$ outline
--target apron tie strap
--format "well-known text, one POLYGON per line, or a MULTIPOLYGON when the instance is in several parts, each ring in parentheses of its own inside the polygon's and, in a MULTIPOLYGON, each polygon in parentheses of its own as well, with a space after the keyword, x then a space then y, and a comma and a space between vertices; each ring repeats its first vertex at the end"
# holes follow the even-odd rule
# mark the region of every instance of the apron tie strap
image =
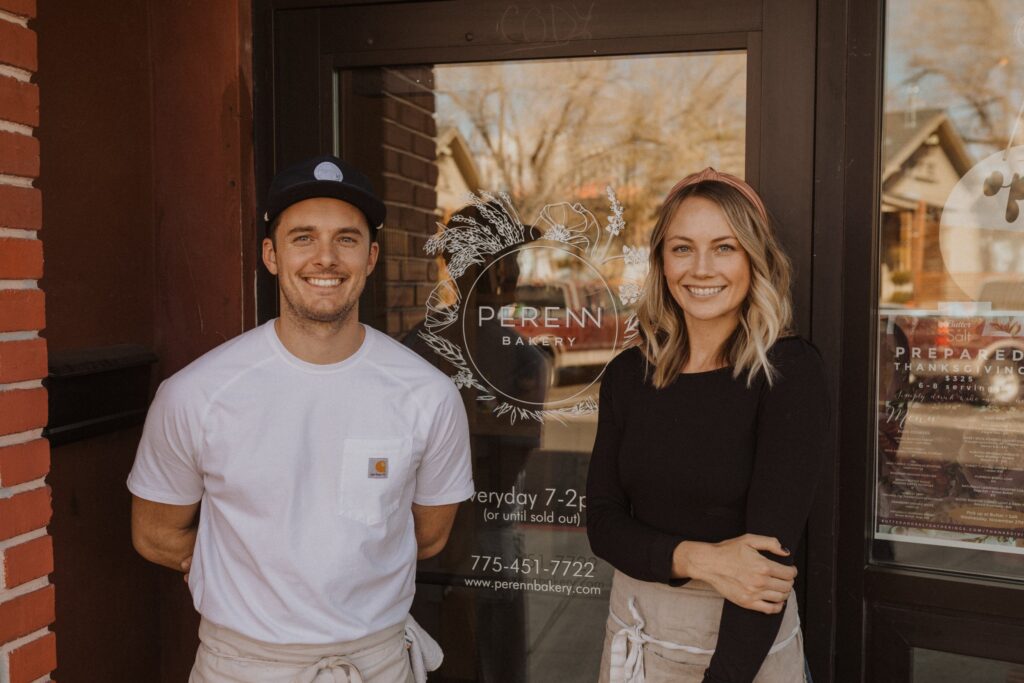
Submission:
MULTIPOLYGON (((613 636, 610 651, 610 683, 644 683, 645 677, 643 651, 645 645, 650 643, 669 650, 682 651, 692 654, 713 655, 715 650, 702 648, 656 639, 643 630, 646 624, 637 606, 635 596, 630 598, 628 606, 633 622, 629 624, 619 618, 612 610, 609 615, 620 628, 613 636)), ((780 651, 794 641, 800 630, 799 620, 792 632, 784 639, 775 643, 768 653, 770 655, 780 651)))
POLYGON ((304 669, 296 678, 297 683, 365 683, 359 671, 348 658, 341 656, 329 656, 320 659, 312 665, 304 669))

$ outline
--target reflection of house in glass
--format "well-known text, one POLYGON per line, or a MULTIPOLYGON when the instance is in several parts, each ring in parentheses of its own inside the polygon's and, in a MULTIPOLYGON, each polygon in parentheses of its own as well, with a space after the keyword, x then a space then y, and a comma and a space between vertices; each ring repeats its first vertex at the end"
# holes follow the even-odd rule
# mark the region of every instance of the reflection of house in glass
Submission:
POLYGON ((958 182, 972 167, 972 160, 963 140, 942 109, 923 109, 914 111, 896 111, 885 114, 883 125, 884 139, 883 148, 880 299, 883 304, 908 303, 920 308, 935 306, 936 302, 962 300, 966 296, 948 276, 940 241, 940 217, 947 198, 958 182))

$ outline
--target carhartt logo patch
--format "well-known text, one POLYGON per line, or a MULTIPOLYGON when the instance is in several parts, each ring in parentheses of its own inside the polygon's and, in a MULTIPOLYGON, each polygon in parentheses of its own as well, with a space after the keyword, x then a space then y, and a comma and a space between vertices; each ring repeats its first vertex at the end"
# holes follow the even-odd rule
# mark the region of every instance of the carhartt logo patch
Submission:
POLYGON ((387 478, 389 470, 388 465, 388 458, 370 458, 368 465, 368 478, 387 478))

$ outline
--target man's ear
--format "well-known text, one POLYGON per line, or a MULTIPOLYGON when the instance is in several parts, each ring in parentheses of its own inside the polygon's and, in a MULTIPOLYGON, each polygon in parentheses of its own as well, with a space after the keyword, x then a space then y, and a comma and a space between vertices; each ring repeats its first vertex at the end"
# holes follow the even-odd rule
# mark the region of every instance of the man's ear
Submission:
POLYGON ((375 268, 379 255, 379 243, 372 240, 369 250, 366 275, 369 276, 375 268))
POLYGON ((272 275, 278 275, 278 269, 276 259, 276 252, 273 241, 268 237, 263 240, 262 245, 262 259, 265 266, 272 275))

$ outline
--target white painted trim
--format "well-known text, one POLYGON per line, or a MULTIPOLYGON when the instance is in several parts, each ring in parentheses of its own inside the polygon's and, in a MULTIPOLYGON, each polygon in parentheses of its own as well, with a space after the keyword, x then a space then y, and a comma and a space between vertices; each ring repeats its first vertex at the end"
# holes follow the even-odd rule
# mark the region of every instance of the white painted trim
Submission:
POLYGON ((22 82, 31 82, 32 72, 8 65, 0 65, 0 76, 9 77, 22 82))
POLYGON ((31 340, 39 338, 39 331, 17 331, 15 332, 4 332, 0 333, 0 343, 6 342, 31 340))
POLYGON ((17 495, 39 489, 45 487, 45 482, 43 476, 34 480, 8 487, 0 487, 0 500, 9 499, 17 495))
POLYGON ((9 185, 17 187, 29 188, 33 188, 33 183, 34 179, 29 177, 18 176, 0 173, 0 185, 9 185))
POLYGON ((0 131, 9 132, 26 136, 31 138, 34 134, 34 129, 30 126, 6 120, 0 119, 0 131))
POLYGON ((2 20, 19 25, 25 28, 28 28, 28 18, 23 16, 17 15, 0 9, 0 20, 2 20))
POLYGON ((38 280, 0 280, 0 290, 8 289, 17 290, 23 290, 38 289, 38 280))
POLYGON ((39 237, 38 232, 34 230, 0 227, 0 238, 10 238, 29 239, 33 240, 39 237))
POLYGON ((0 435, 0 447, 25 443, 40 438, 42 434, 42 428, 31 430, 18 433, 5 435, 0 435))
POLYGON ((4 384, 0 384, 0 392, 40 388, 43 386, 41 379, 36 379, 34 380, 30 380, 19 382, 4 384))
POLYGON ((34 540, 37 538, 46 536, 48 532, 47 532, 46 528, 39 528, 0 542, 0 551, 34 540))
POLYGON ((48 577, 41 577, 9 589, 4 589, 0 590, 0 604, 44 588, 50 584, 48 577))

